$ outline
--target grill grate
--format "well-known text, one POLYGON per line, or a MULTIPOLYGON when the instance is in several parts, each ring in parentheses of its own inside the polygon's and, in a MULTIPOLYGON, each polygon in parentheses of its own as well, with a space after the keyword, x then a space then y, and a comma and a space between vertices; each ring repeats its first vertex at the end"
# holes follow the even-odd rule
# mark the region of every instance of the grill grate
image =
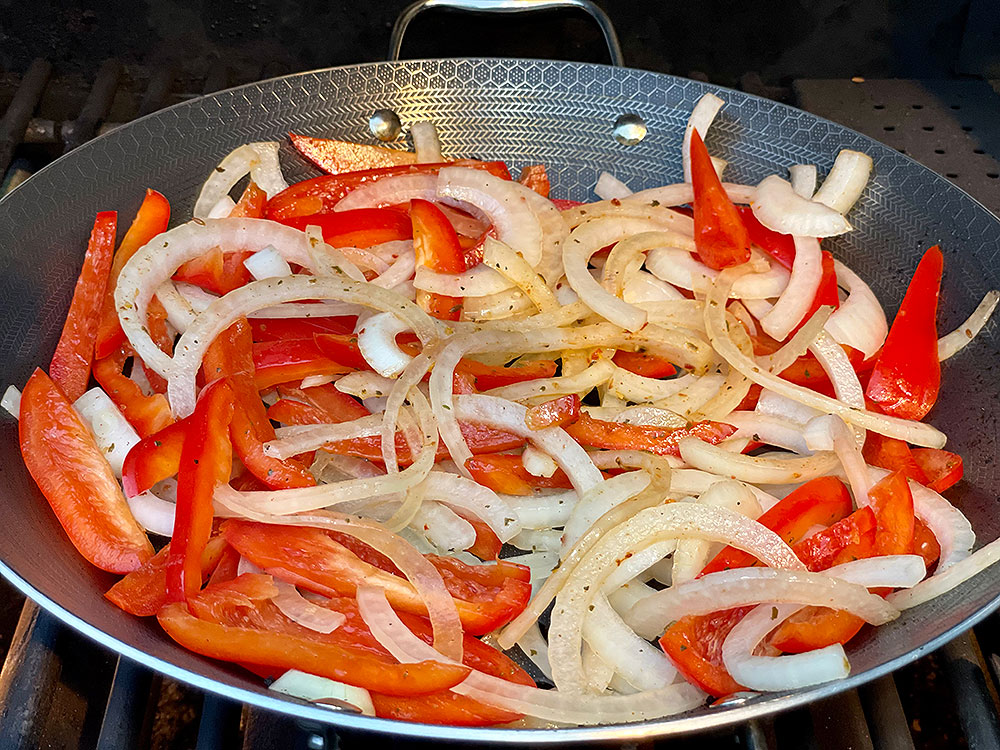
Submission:
MULTIPOLYGON (((306 750, 372 745, 372 736, 343 733, 203 694, 109 653, 26 602, 5 583, 0 583, 0 644, 8 648, 0 679, 0 747, 11 750, 41 747, 74 747, 101 750, 132 748, 217 750, 283 747, 306 750)), ((1000 748, 996 671, 1000 666, 1000 616, 994 616, 941 649, 890 676, 810 706, 708 736, 649 744, 667 748, 782 750, 786 748, 910 750, 1000 748)), ((995 211, 1000 210, 997 174, 1000 164, 1000 127, 990 115, 996 112, 996 94, 982 82, 927 81, 799 81, 792 87, 799 106, 881 139, 947 176, 995 211)), ((112 59, 104 62, 88 90, 51 77, 51 64, 37 59, 19 81, 0 80, 0 102, 7 106, 0 123, 0 174, 4 193, 58 155, 123 122, 181 100, 223 88, 231 83, 228 69, 221 62, 211 66, 205 80, 179 82, 169 66, 135 74, 112 59)), ((758 75, 746 74, 743 87, 777 97, 788 97, 787 89, 762 91, 758 75)))

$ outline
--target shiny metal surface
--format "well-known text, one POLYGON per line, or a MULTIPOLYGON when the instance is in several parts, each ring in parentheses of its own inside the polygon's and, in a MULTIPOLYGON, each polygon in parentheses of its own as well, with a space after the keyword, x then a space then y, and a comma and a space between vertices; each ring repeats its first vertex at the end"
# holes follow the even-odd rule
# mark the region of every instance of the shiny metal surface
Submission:
MULTIPOLYGON (((270 80, 191 101, 129 124, 84 146, 47 167, 0 202, 0 346, 6 381, 22 385, 34 367, 49 361, 61 328, 95 212, 114 208, 127 222, 148 186, 162 191, 172 202, 176 221, 188 215, 200 183, 225 153, 246 141, 283 137, 288 130, 373 142, 367 120, 376 109, 392 108, 406 125, 422 118, 437 122, 445 155, 506 159, 515 168, 540 161, 550 166, 554 196, 586 200, 600 170, 608 169, 635 189, 679 180, 682 131, 692 104, 706 91, 717 91, 728 102, 708 139, 711 150, 729 161, 728 180, 751 182, 792 163, 815 163, 825 172, 841 147, 861 149, 874 157, 876 175, 850 218, 857 231, 826 245, 871 283, 891 312, 896 307, 921 250, 938 241, 946 251, 946 267, 940 328, 957 326, 988 289, 1000 286, 1000 221, 967 195, 907 157, 840 126, 771 101, 665 75, 606 66, 542 61, 489 59, 422 61, 351 66, 270 80), (610 136, 616 119, 625 112, 641 115, 649 132, 639 144, 625 147, 610 136)), ((1 484, 7 521, 0 525, 0 571, 45 609, 102 644, 173 677, 244 702, 341 726, 429 738, 542 744, 589 740, 632 740, 704 730, 810 702, 878 677, 932 650, 998 606, 1000 570, 986 571, 956 590, 876 630, 867 629, 848 648, 854 672, 848 680, 794 693, 758 696, 724 708, 704 708, 675 718, 630 725, 552 730, 487 730, 410 724, 354 716, 282 700, 241 670, 195 656, 172 644, 153 621, 129 617, 101 597, 114 578, 88 567, 69 544, 18 458, 16 423, 5 416, 0 423, 1 484)), ((950 446, 965 456, 967 478, 948 495, 968 514, 983 543, 1000 536, 996 489, 1000 381, 991 371, 997 363, 998 336, 995 322, 971 347, 945 365, 943 394, 929 420, 950 433, 950 446)), ((290 181, 314 174, 286 144, 281 155, 290 181)))

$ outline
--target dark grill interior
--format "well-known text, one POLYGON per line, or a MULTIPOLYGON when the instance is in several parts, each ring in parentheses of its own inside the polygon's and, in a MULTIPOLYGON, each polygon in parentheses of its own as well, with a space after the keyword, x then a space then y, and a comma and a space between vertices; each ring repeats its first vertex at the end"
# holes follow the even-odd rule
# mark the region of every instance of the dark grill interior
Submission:
MULTIPOLYGON (((7 656, 0 677, 0 748, 50 748, 258 749, 276 747, 316 750, 391 741, 386 738, 352 736, 241 706, 162 678, 108 652, 52 619, 4 583, 0 585, 0 645, 7 656)), ((101 133, 170 104, 227 87, 313 65, 345 63, 380 58, 396 8, 353 15, 327 9, 323 18, 345 24, 352 31, 319 52, 312 29, 296 51, 271 54, 262 25, 288 26, 267 3, 252 6, 257 20, 226 37, 238 22, 225 2, 207 20, 214 49, 236 50, 224 59, 213 52, 184 62, 169 58, 162 37, 145 54, 126 44, 121 58, 94 55, 103 45, 30 61, 30 33, 40 34, 37 49, 54 48, 63 36, 59 20, 15 38, 0 56, 8 69, 0 78, 0 193, 5 193, 53 159, 101 133)), ((701 77, 788 102, 878 138, 948 177, 993 210, 1000 211, 1000 97, 996 80, 948 76, 948 70, 999 76, 991 51, 986 3, 942 4, 936 33, 949 37, 962 60, 946 60, 940 51, 912 67, 917 78, 888 80, 904 64, 870 55, 864 68, 884 77, 879 80, 849 79, 841 68, 820 65, 814 76, 790 78, 774 72, 782 63, 751 53, 743 69, 707 53, 694 42, 675 45, 677 60, 653 49, 671 35, 660 23, 640 30, 644 2, 631 21, 617 18, 628 64, 701 77), (966 29, 977 18, 980 27, 966 29)), ((714 735, 654 744, 677 748, 833 749, 1000 748, 997 687, 1000 646, 1000 616, 994 616, 948 645, 890 676, 815 705, 714 735)), ((543 23, 559 23, 565 37, 547 45, 537 23, 503 22, 520 45, 515 54, 558 57, 603 61, 599 34, 584 18, 555 19, 545 16, 543 23)), ((472 53, 449 40, 444 49, 430 49, 428 38, 444 25, 460 31, 448 39, 465 38, 478 21, 436 16, 413 26, 414 43, 404 48, 408 55, 472 53)), ((77 10, 60 17, 85 38, 107 12, 77 10)), ((841 22, 863 27, 867 18, 862 14, 841 22)), ((478 55, 503 52, 479 47, 478 55)))

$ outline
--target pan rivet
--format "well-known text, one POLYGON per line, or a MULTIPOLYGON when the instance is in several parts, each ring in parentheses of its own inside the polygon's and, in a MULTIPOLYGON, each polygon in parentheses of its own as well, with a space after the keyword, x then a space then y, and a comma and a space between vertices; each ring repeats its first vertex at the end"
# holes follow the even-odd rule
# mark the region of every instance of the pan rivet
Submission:
POLYGON ((643 118, 636 114, 629 113, 619 116, 615 123, 613 133, 615 139, 620 143, 624 145, 630 146, 638 144, 647 134, 647 127, 643 118))
POLYGON ((401 122, 398 116, 394 111, 387 109, 379 109, 374 112, 369 120, 369 126, 370 130, 375 137, 382 141, 392 141, 399 137, 402 129, 401 122))

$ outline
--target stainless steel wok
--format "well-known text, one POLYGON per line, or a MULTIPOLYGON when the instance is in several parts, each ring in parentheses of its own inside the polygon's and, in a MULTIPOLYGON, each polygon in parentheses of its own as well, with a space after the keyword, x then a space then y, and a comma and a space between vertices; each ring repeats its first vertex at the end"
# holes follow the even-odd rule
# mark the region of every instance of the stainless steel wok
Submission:
MULTIPOLYGON (((199 185, 222 156, 242 142, 283 138, 288 131, 373 142, 367 123, 374 110, 392 108, 405 123, 432 118, 439 127, 446 155, 504 159, 516 167, 537 161, 548 165, 556 196, 587 200, 599 171, 609 169, 635 189, 680 181, 680 140, 690 108, 703 93, 714 90, 728 102, 708 139, 712 150, 730 161, 728 180, 751 183, 795 163, 814 163, 826 171, 840 148, 867 151, 875 159, 876 176, 850 217, 857 231, 826 244, 870 283, 892 312, 923 248, 940 242, 947 257, 940 330, 959 324, 988 289, 1000 286, 1000 221, 968 195, 907 157, 843 127, 774 102, 688 80, 626 68, 530 60, 476 59, 364 64, 278 78, 187 102, 129 124, 80 148, 47 167, 0 202, 0 354, 6 383, 23 384, 35 366, 48 363, 63 321, 95 212, 112 208, 131 217, 147 186, 162 191, 171 201, 177 222, 188 216, 199 185), (624 146, 613 138, 614 123, 623 113, 640 115, 649 131, 638 145, 624 146)), ((843 681, 788 694, 767 694, 662 720, 629 725, 551 730, 474 729, 423 725, 360 717, 280 698, 240 669, 199 657, 172 644, 152 619, 140 620, 122 612, 102 598, 114 578, 90 567, 73 550, 21 463, 14 420, 0 419, 4 516, 0 528, 0 571, 17 587, 57 617, 111 649, 177 679, 242 702, 352 728, 410 736, 482 742, 554 743, 593 740, 627 740, 694 732, 801 705, 880 676, 926 653, 982 618, 1000 603, 1000 568, 988 570, 965 585, 879 629, 867 629, 849 645, 852 675, 843 681)), ((946 364, 942 397, 930 420, 951 435, 951 447, 965 456, 966 480, 948 494, 968 515, 983 542, 1000 537, 997 497, 997 423, 1000 411, 995 324, 966 351, 946 364)), ((290 181, 313 174, 288 147, 282 157, 290 181)))

